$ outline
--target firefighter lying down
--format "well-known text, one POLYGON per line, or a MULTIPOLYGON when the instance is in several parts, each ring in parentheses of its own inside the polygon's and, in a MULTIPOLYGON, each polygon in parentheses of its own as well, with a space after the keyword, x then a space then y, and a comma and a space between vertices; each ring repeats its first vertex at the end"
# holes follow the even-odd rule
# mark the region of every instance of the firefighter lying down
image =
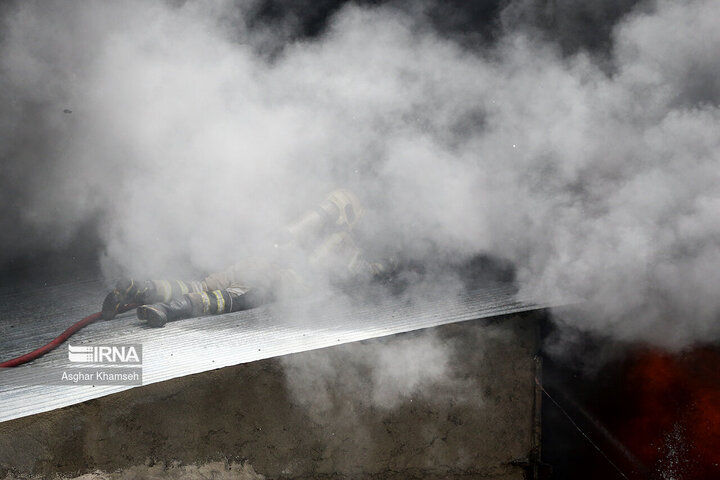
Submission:
POLYGON ((122 280, 105 298, 102 308, 102 317, 112 319, 124 305, 138 305, 137 316, 151 326, 160 327, 173 320, 245 310, 270 302, 281 296, 299 296, 309 292, 307 276, 319 271, 330 272, 332 276, 343 281, 365 281, 375 278, 386 278, 394 269, 394 261, 371 262, 365 258, 352 233, 363 212, 356 197, 348 190, 335 190, 315 209, 308 212, 286 228, 284 240, 272 258, 253 258, 234 265, 226 270, 210 275, 201 281, 159 280, 122 280))

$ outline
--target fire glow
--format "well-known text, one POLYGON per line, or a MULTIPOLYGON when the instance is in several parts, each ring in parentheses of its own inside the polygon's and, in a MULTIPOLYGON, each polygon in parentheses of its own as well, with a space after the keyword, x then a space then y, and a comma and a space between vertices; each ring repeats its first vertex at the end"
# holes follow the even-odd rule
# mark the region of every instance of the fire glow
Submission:
POLYGON ((677 479, 703 479, 715 478, 720 464, 720 451, 717 447, 720 442, 720 354, 717 349, 706 347, 673 354, 657 350, 646 350, 638 353, 629 360, 625 378, 625 391, 623 395, 628 401, 627 409, 613 420, 622 423, 616 428, 624 444, 632 451, 660 478, 677 479))

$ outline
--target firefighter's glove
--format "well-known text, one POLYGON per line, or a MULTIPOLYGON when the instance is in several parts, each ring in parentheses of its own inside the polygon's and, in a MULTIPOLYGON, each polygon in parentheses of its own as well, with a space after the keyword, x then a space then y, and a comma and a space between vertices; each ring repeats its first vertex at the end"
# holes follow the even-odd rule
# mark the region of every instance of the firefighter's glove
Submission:
POLYGON ((138 281, 130 279, 125 279, 118 282, 116 286, 105 298, 102 305, 102 318, 106 320, 114 318, 118 313, 121 307, 131 304, 143 304, 147 293, 152 286, 151 282, 147 281, 138 281))

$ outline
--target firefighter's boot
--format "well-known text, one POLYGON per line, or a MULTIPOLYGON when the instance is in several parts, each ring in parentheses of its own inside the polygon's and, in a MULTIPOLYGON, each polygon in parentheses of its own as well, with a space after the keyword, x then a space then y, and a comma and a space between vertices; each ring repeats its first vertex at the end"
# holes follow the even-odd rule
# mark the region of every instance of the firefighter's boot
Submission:
POLYGON ((215 315, 254 308, 270 301, 272 297, 268 294, 256 289, 249 290, 242 288, 230 288, 223 290, 215 290, 207 292, 190 293, 169 302, 140 306, 137 310, 138 318, 146 321, 149 326, 156 327, 163 327, 167 322, 187 318, 211 315, 215 315))
POLYGON ((148 305, 143 305, 137 308, 137 315, 139 319, 146 321, 149 326, 154 327, 163 327, 167 322, 192 317, 195 315, 192 302, 187 294, 179 298, 174 299, 166 303, 159 303, 148 305))
POLYGON ((141 305, 159 303, 167 303, 188 293, 206 291, 206 286, 203 282, 197 281, 163 280, 146 280, 142 281, 132 280, 121 280, 117 285, 106 297, 103 303, 102 312, 103 319, 112 319, 123 305, 141 305))

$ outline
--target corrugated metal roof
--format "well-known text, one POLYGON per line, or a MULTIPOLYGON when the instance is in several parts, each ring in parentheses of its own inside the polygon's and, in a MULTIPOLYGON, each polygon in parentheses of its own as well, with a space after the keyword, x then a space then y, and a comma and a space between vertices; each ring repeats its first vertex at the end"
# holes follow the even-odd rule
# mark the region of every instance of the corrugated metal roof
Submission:
MULTIPOLYGON (((350 300, 316 301, 289 305, 275 304, 243 312, 174 322, 161 329, 146 328, 131 312, 108 322, 96 322, 74 336, 69 344, 143 344, 143 383, 147 384, 227 366, 283 355, 458 322, 550 307, 547 303, 519 300, 512 286, 495 285, 451 297, 426 298, 413 300, 392 298, 368 305, 350 300)), ((8 359, 33 349, 49 341, 75 321, 97 310, 106 288, 98 281, 89 281, 26 292, 0 295, 0 360, 8 359)), ((35 366, 69 366, 66 344, 30 364, 0 372, 0 422, 66 406, 131 388, 127 386, 9 386, 7 374, 17 378, 32 378, 35 366)))

